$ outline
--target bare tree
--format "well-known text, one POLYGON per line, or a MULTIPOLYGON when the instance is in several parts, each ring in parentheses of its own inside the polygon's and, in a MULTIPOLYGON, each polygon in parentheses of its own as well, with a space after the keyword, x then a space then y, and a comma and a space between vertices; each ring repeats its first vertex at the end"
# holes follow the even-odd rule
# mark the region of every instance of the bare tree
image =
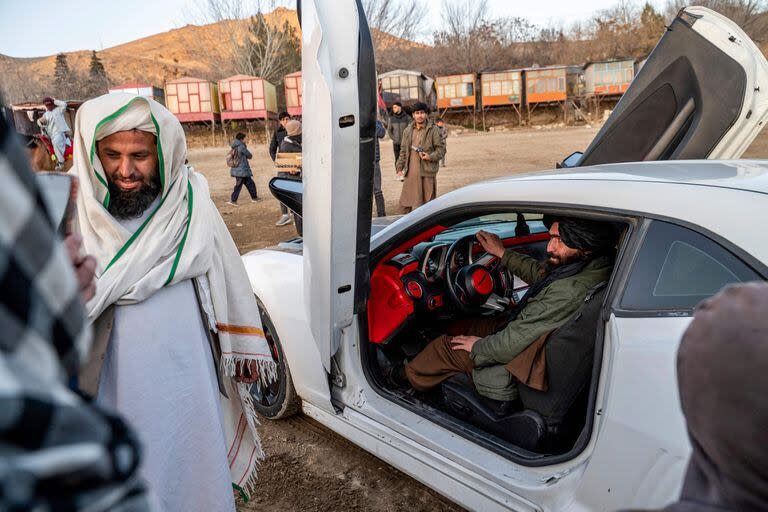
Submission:
POLYGON ((286 20, 280 27, 277 22, 269 23, 262 11, 250 18, 248 31, 242 46, 240 68, 248 74, 259 76, 273 83, 281 83, 285 74, 300 69, 301 59, 299 39, 294 30, 286 20))
POLYGON ((212 65, 218 75, 239 73, 260 76, 274 81, 279 59, 284 56, 286 48, 296 46, 297 35, 287 23, 280 24, 268 18, 268 14, 284 4, 275 0, 198 0, 190 11, 192 23, 209 26, 202 41, 199 33, 194 34, 195 40, 187 43, 196 46, 200 52, 212 65))
POLYGON ((761 16, 768 8, 768 3, 764 0, 667 0, 666 16, 671 20, 679 10, 688 5, 700 5, 714 10, 727 17, 736 23, 753 39, 759 42, 765 41, 768 37, 768 21, 765 16, 761 16))
POLYGON ((427 7, 425 3, 402 0, 362 0, 363 8, 370 28, 376 54, 377 72, 398 67, 409 67, 403 65, 410 60, 410 53, 414 49, 413 40, 423 35, 424 27, 424 21, 427 15, 427 7))
POLYGON ((443 29, 433 34, 435 46, 439 56, 453 72, 479 71, 493 66, 492 61, 497 58, 500 47, 499 24, 486 20, 487 6, 487 0, 482 0, 475 2, 468 0, 443 0, 441 14, 443 29))
POLYGON ((423 33, 423 22, 427 12, 425 3, 410 2, 399 0, 362 0, 363 7, 369 26, 372 30, 372 36, 374 44, 377 49, 384 45, 391 44, 393 39, 413 40, 423 33))

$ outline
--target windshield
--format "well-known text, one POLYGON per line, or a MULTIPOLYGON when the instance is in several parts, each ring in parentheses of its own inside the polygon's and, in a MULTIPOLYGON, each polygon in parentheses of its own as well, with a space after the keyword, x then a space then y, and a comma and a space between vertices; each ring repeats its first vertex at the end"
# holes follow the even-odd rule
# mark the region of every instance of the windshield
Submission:
POLYGON ((507 212, 483 215, 463 221, 452 226, 434 237, 434 241, 453 241, 463 236, 475 233, 481 229, 497 234, 504 238, 524 235, 526 230, 531 234, 535 234, 547 232, 547 228, 543 224, 543 215, 536 213, 519 214, 515 212, 507 212))

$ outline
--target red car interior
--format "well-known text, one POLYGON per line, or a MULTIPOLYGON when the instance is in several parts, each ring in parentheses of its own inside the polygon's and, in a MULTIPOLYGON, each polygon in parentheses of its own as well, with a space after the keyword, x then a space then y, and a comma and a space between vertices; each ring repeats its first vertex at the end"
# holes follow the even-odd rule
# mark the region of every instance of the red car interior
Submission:
POLYGON ((405 275, 414 271, 418 268, 418 262, 414 260, 403 266, 395 266, 391 264, 393 258, 398 255, 404 253, 420 243, 428 240, 447 228, 439 225, 419 234, 389 251, 372 272, 370 283, 370 293, 367 306, 369 333, 369 340, 374 343, 382 343, 392 336, 396 331, 414 312, 414 303, 409 295, 421 297, 419 293, 423 293, 423 288, 416 281, 408 282, 408 290, 402 280, 405 275), (419 288, 421 292, 417 291, 417 284, 419 288))
MULTIPOLYGON (((376 266, 371 275, 369 296, 367 307, 369 341, 373 343, 386 343, 414 313, 416 309, 414 301, 423 300, 428 310, 437 310, 443 306, 446 299, 443 294, 433 294, 424 298, 425 287, 418 269, 420 263, 408 253, 415 245, 429 240, 447 228, 439 224, 417 235, 389 251, 376 266)), ((511 237, 503 240, 505 247, 519 246, 549 240, 549 234, 545 232, 519 237, 511 237)), ((493 285, 490 276, 479 275, 471 277, 478 280, 476 286, 484 290, 493 285)), ((476 253, 482 252, 482 247, 478 243, 472 250, 476 253)))

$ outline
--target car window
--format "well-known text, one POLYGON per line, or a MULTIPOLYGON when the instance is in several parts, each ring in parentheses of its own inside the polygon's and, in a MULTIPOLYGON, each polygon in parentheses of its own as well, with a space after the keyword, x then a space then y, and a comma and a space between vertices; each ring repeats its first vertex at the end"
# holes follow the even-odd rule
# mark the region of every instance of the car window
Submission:
POLYGON ((648 231, 630 274, 627 286, 621 301, 621 308, 632 310, 691 310, 698 302, 715 294, 727 284, 758 280, 763 278, 728 250, 712 240, 687 228, 660 221, 654 221, 648 231))

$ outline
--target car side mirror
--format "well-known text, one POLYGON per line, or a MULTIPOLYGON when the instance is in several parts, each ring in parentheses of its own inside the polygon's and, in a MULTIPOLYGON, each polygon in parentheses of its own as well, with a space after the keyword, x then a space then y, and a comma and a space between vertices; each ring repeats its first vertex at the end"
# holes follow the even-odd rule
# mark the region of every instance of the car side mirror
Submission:
POLYGON ((268 186, 270 191, 274 197, 301 218, 302 214, 303 190, 303 182, 299 179, 280 178, 276 177, 271 179, 268 186))
POLYGON ((583 152, 578 151, 571 154, 567 157, 561 162, 556 163, 556 169, 565 168, 570 168, 578 166, 579 163, 583 155, 583 152))

